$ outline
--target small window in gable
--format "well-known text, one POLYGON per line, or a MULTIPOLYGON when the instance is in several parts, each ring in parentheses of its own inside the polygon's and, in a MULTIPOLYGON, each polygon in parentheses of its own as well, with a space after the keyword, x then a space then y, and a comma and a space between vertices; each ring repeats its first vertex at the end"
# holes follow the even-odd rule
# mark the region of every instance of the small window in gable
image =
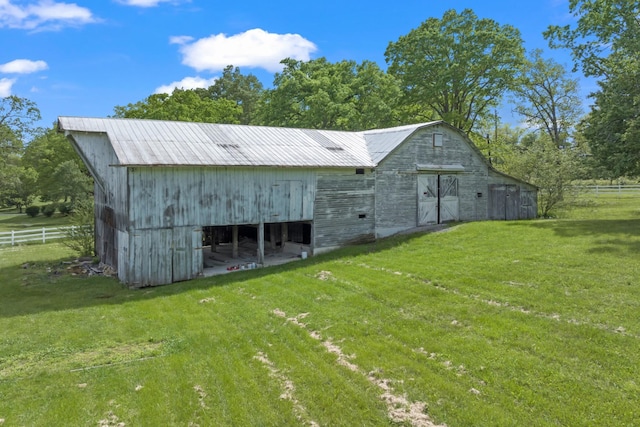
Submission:
POLYGON ((364 174, 365 172, 363 168, 357 168, 356 170, 356 174, 364 174))
POLYGON ((433 136, 433 146, 436 147, 442 147, 443 145, 443 134, 441 133, 434 133, 433 136))

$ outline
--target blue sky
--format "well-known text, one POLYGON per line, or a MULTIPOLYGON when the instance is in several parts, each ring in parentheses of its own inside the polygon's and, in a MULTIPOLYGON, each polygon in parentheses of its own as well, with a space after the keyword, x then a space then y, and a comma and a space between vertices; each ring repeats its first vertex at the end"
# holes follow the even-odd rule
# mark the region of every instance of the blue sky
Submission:
MULTIPOLYGON (((345 59, 358 61, 373 60, 386 70, 384 54, 387 45, 431 17, 441 18, 446 10, 471 8, 480 18, 490 18, 502 25, 509 24, 519 29, 527 49, 542 48, 547 56, 571 69, 571 60, 567 51, 550 50, 541 33, 551 24, 565 25, 573 22, 566 0, 517 1, 513 0, 422 0, 369 1, 327 0, 320 2, 261 1, 161 0, 78 0, 71 2, 52 0, 0 0, 0 97, 15 95, 35 101, 42 114, 42 126, 51 126, 59 115, 103 117, 113 114, 114 106, 137 102, 154 93, 171 90, 175 86, 188 88, 209 86, 227 64, 239 66, 242 72, 257 75, 266 87, 270 86, 281 59, 288 57, 304 60, 324 57, 333 62, 345 59)), ((578 75, 583 96, 595 90, 594 84, 578 75)), ((501 114, 505 121, 513 121, 506 106, 501 114)))

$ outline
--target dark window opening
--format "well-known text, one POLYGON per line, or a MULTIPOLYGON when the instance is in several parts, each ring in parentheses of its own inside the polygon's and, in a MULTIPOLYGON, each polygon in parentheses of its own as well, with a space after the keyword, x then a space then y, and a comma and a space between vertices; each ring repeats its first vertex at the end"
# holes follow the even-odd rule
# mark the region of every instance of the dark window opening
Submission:
POLYGON ((360 214, 359 213, 358 218, 362 219, 366 218, 367 215, 365 214, 360 214))
POLYGON ((363 174, 365 173, 363 168, 357 168, 356 170, 356 174, 363 174))
POLYGON ((478 198, 480 198, 484 195, 483 194, 482 192, 478 192, 477 195, 478 198))

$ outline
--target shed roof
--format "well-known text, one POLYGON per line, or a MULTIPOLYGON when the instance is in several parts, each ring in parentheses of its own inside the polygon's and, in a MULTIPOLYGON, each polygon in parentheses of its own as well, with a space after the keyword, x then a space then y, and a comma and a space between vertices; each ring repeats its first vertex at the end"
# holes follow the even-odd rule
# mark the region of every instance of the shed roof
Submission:
POLYGON ((278 166, 301 167, 374 167, 413 133, 419 129, 441 123, 435 122, 358 132, 203 123, 112 118, 63 117, 58 118, 58 128, 67 134, 88 133, 103 133, 107 135, 121 166, 278 166))

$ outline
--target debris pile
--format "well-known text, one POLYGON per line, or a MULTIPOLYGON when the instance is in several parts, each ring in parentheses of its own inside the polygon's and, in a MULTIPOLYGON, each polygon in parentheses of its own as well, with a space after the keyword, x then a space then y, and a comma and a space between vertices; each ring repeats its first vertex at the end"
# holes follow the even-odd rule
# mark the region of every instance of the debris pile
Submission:
POLYGON ((117 276, 117 272, 112 267, 101 262, 97 264, 91 259, 78 259, 72 262, 64 262, 68 265, 66 269, 71 275, 75 276, 77 275, 92 276, 96 275, 112 277, 117 276))

